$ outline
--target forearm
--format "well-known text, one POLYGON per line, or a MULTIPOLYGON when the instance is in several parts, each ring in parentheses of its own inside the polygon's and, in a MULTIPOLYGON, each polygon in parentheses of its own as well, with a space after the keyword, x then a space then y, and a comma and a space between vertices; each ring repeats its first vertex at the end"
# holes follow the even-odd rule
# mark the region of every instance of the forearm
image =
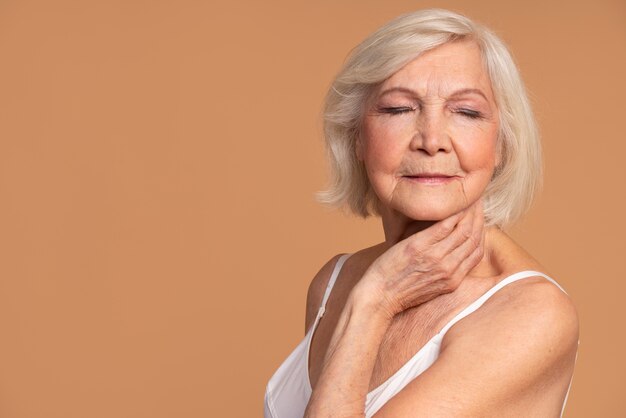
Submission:
POLYGON ((321 373, 304 415, 307 418, 343 418, 364 417, 365 402, 373 369, 375 364, 379 348, 386 331, 390 324, 390 320, 378 310, 375 303, 369 302, 351 293, 342 312, 328 347, 321 373))

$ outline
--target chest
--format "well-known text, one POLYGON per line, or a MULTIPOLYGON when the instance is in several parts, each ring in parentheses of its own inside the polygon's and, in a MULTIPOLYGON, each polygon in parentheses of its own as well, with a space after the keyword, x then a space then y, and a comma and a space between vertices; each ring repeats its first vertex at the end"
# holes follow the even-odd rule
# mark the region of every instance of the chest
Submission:
MULTIPOLYGON (((439 300, 427 303, 397 315, 387 330, 380 345, 370 381, 368 391, 372 391, 391 377, 433 338, 462 308, 463 302, 453 295, 444 295, 439 300)), ((340 316, 341 308, 345 302, 344 298, 337 297, 334 301, 329 299, 325 315, 320 318, 312 336, 309 354, 309 376, 314 388, 321 373, 325 354, 340 316)))

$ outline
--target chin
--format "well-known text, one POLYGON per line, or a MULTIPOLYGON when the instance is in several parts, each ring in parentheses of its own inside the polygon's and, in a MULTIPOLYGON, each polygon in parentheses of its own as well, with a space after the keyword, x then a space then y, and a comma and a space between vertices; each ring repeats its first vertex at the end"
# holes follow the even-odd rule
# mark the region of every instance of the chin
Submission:
POLYGON ((439 221, 447 218, 463 210, 467 207, 465 204, 444 204, 439 203, 435 204, 410 205, 410 206, 394 208, 395 211, 401 213, 411 219, 418 221, 439 221))

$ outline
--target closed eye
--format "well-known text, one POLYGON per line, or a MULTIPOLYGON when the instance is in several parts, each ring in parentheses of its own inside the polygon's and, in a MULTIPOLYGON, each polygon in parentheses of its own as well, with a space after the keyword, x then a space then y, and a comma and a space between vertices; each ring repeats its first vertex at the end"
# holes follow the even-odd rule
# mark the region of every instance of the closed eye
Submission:
POLYGON ((379 111, 383 113, 391 114, 392 115, 396 115, 406 113, 415 110, 414 108, 406 106, 402 107, 388 107, 380 108, 379 111))
POLYGON ((462 108, 461 109, 457 109, 455 112, 472 119, 478 119, 483 117, 483 115, 479 112, 474 110, 462 108))

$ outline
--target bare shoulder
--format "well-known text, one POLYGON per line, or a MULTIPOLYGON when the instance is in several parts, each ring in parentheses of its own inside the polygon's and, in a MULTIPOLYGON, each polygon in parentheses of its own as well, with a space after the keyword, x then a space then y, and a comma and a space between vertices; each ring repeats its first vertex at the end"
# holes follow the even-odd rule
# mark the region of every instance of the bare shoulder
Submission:
MULTIPOLYGON (((443 337, 437 360, 425 371, 407 385, 378 412, 375 417, 409 416, 409 412, 419 407, 425 416, 439 417, 456 416, 512 417, 543 416, 559 416, 573 375, 579 338, 579 320, 577 310, 571 298, 553 282, 540 275, 534 275, 508 283, 491 295, 482 306, 453 325, 443 337)), ((494 279, 496 283, 517 271, 526 270, 542 271, 541 266, 515 245, 507 245, 504 259, 508 260, 502 275, 494 279)))
POLYGON ((577 346, 579 334, 579 320, 577 310, 571 298, 554 283, 541 276, 532 276, 508 284, 503 287, 487 300, 483 306, 471 315, 467 317, 468 321, 461 321, 449 330, 449 341, 466 336, 471 339, 478 333, 483 335, 492 334, 501 334, 507 338, 517 340, 529 349, 531 344, 536 344, 538 348, 547 348, 555 352, 566 352, 577 346))
POLYGON ((545 274, 551 278, 554 282, 542 276, 531 276, 508 284, 495 293, 485 304, 485 316, 503 315, 503 320, 519 321, 521 325, 528 324, 529 332, 542 330, 546 333, 552 333, 552 338, 563 338, 578 341, 578 329, 579 323, 577 310, 570 296, 560 287, 558 278, 545 273, 546 269, 508 235, 501 233, 501 238, 499 244, 503 247, 510 264, 504 267, 511 273, 526 270, 533 270, 545 274))
POLYGON ((494 258, 501 271, 500 281, 517 272, 524 271, 536 271, 549 276, 554 282, 540 275, 527 277, 507 284, 501 288, 477 311, 474 319, 512 321, 516 321, 522 326, 526 324, 537 331, 545 326, 552 331, 560 330, 564 333, 578 336, 578 315, 574 303, 567 293, 558 286, 558 281, 554 276, 545 273, 545 268, 509 236, 500 231, 494 234, 494 241, 495 245, 494 258))
MULTIPOLYGON (((533 349, 537 354, 537 360, 550 358, 546 354, 546 350, 553 356, 568 356, 577 349, 579 334, 579 321, 577 309, 569 295, 557 285, 558 281, 555 277, 548 275, 555 283, 539 274, 523 278, 504 285, 489 298, 480 308, 450 329, 443 342, 445 344, 454 340, 474 339, 479 336, 497 339, 490 341, 509 341, 508 345, 517 347, 505 347, 510 350, 533 349)), ((526 270, 544 272, 544 268, 520 246, 504 233, 500 233, 496 239, 500 253, 502 273, 500 280, 504 279, 517 272, 526 270)))
POLYGON ((325 263, 318 272, 312 279, 309 285, 307 293, 305 326, 305 333, 307 333, 315 318, 322 301, 325 290, 328 284, 333 270, 337 262, 342 254, 337 254, 325 263))
POLYGON ((410 416, 410 411, 420 408, 424 416, 441 417, 455 416, 508 417, 556 417, 560 415, 574 370, 578 337, 578 315, 570 298, 556 286, 542 277, 532 277, 509 284, 497 292, 480 308, 451 327, 442 342, 438 358, 432 366, 412 381, 384 406, 374 417, 410 416))

